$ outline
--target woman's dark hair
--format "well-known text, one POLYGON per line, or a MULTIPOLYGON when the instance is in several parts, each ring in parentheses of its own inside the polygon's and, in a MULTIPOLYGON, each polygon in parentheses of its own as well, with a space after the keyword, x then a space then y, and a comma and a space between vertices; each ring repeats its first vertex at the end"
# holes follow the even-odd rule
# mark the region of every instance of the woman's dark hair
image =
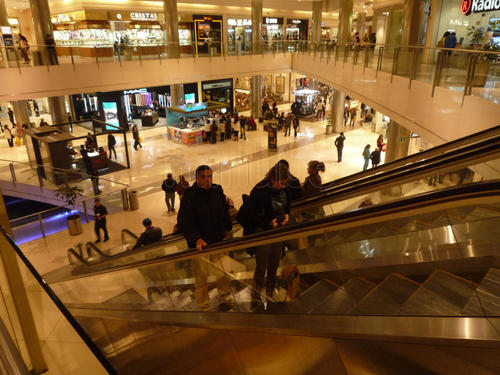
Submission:
POLYGON ((290 177, 290 175, 288 167, 284 164, 280 162, 279 162, 271 168, 268 172, 266 176, 266 177, 275 181, 288 180, 290 177))
POLYGON ((308 167, 315 171, 316 173, 325 171, 325 164, 322 162, 318 162, 320 161, 313 160, 308 163, 308 167))
POLYGON ((195 174, 196 172, 196 177, 198 177, 199 173, 200 173, 207 170, 212 171, 210 167, 207 165, 202 165, 197 168, 195 174))

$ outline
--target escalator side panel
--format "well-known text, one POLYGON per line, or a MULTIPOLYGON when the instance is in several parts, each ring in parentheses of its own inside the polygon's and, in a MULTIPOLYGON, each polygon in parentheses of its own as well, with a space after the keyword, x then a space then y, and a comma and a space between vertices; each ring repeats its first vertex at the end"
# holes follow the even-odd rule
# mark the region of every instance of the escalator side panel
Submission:
POLYGON ((477 295, 475 292, 467 303, 461 315, 464 316, 500 316, 500 269, 495 268, 491 268, 481 282, 477 289, 477 295))

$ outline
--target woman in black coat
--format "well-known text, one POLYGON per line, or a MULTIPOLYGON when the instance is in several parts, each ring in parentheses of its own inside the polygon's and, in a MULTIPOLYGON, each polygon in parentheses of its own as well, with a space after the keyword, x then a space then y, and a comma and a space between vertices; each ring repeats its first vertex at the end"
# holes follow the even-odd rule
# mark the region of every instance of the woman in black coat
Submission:
MULTIPOLYGON (((287 167, 283 163, 278 163, 267 173, 266 177, 253 188, 248 198, 240 209, 237 216, 238 222, 243 226, 245 235, 259 232, 287 225, 289 221, 289 200, 284 189, 289 180, 289 172, 287 167)), ((260 303, 260 294, 265 284, 267 297, 272 297, 274 292, 276 279, 276 273, 278 268, 282 250, 282 246, 281 242, 269 244, 255 247, 256 268, 254 274, 254 280, 255 286, 252 305, 255 309, 260 303)))

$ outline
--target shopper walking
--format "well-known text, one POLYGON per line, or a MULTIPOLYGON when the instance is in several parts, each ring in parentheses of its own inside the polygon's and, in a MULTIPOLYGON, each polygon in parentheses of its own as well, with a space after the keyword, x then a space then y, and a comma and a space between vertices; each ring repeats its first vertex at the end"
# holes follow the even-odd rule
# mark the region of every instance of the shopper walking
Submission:
POLYGON ((116 140, 113 134, 111 133, 109 133, 107 139, 108 148, 109 152, 109 159, 111 159, 112 155, 113 152, 116 160, 117 158, 117 156, 115 148, 116 142, 116 140))
POLYGON ((88 172, 91 180, 93 189, 94 195, 98 195, 102 192, 99 188, 99 173, 97 167, 90 162, 89 163, 87 169, 88 172))
POLYGON ((225 138, 225 129, 226 125, 224 119, 222 118, 217 121, 219 121, 218 128, 219 133, 220 137, 220 141, 223 142, 225 138))
POLYGON ((184 194, 187 189, 190 186, 188 181, 187 181, 183 175, 180 175, 179 178, 179 182, 177 183, 177 187, 176 189, 177 193, 179 196, 179 200, 182 200, 184 194))
POLYGON ((231 117, 232 116, 228 115, 224 117, 225 125, 225 135, 226 139, 231 139, 232 133, 231 121, 231 117))
POLYGON ((382 152, 385 145, 384 140, 382 135, 380 135, 377 139, 376 144, 377 142, 377 148, 382 152))
POLYGON ((285 131, 284 136, 290 136, 291 131, 292 117, 290 114, 291 113, 288 113, 285 119, 285 131))
MULTIPOLYGON (((231 234, 232 224, 226 197, 221 186, 212 183, 212 169, 205 164, 196 168, 196 181, 191 187, 187 189, 181 202, 177 220, 181 232, 186 239, 189 247, 201 251, 209 244, 221 241, 231 234)), ((209 272, 208 260, 217 266, 221 266, 220 254, 204 259, 199 257, 192 260, 192 269, 195 282, 195 298, 201 310, 205 311, 210 309, 207 280, 209 272)), ((225 311, 231 309, 234 304, 230 291, 229 281, 222 272, 217 272, 217 287, 219 294, 219 311, 225 311)))
POLYGON ((135 123, 133 127, 132 126, 132 131, 134 142, 134 146, 133 144, 134 150, 137 150, 137 147, 139 147, 142 149, 143 147, 140 141, 140 137, 138 127, 135 123))
POLYGON ((204 136, 204 142, 212 143, 211 142, 211 136, 210 132, 211 126, 211 122, 209 118, 207 118, 205 119, 204 136))
POLYGON ((175 193, 177 190, 177 184, 176 180, 172 178, 172 173, 168 173, 167 178, 163 181, 162 185, 162 189, 165 193, 165 199, 168 210, 168 212, 175 212, 175 193))
POLYGON ((381 155, 380 150, 377 146, 374 151, 371 153, 370 157, 372 164, 372 168, 373 168, 377 167, 380 162, 380 157, 381 155))
MULTIPOLYGON (((282 163, 278 163, 270 169, 263 180, 258 183, 252 190, 249 196, 240 209, 237 215, 237 219, 244 229, 244 235, 251 234, 287 225, 289 221, 289 202, 286 194, 284 190, 289 180, 289 172, 287 167, 282 163)), ((276 273, 279 266, 280 259, 282 252, 282 242, 275 242, 270 244, 259 246, 251 250, 255 252, 256 266, 253 277, 254 281, 254 289, 252 292, 252 308, 256 309, 262 306, 261 297, 261 292, 265 285, 267 297, 272 298, 274 294, 276 279, 276 273)))
POLYGON ((241 115, 239 122, 240 120, 240 139, 242 139, 246 140, 246 127, 247 121, 246 117, 242 116, 241 115))
POLYGON ((9 147, 13 147, 14 145, 13 137, 14 139, 14 137, 11 130, 8 125, 5 125, 4 130, 5 137, 7 140, 9 147))
POLYGON ((21 55, 25 62, 25 64, 29 64, 30 63, 29 52, 30 47, 28 41, 25 36, 23 36, 20 32, 18 35, 18 39, 19 47, 21 55))
POLYGON ((8 108, 8 113, 9 121, 11 122, 12 126, 15 126, 14 117, 14 113, 12 109, 10 108, 8 108))
POLYGON ((356 125, 356 118, 357 112, 356 108, 353 108, 350 113, 350 126, 353 127, 356 125))
POLYGON ((340 163, 342 160, 342 155, 344 144, 346 137, 345 137, 343 132, 340 132, 340 134, 335 140, 335 146, 337 149, 338 162, 340 163))
POLYGON ((294 131, 294 137, 297 137, 297 133, 298 133, 300 127, 299 118, 296 114, 293 119, 293 123, 292 123, 294 131))
POLYGON ((106 219, 108 212, 105 206, 101 204, 100 198, 95 198, 94 212, 95 218, 95 223, 94 228, 97 238, 96 243, 101 242, 100 230, 102 229, 104 234, 104 242, 108 241, 109 237, 107 227, 107 223, 106 219))
POLYGON ((216 144, 217 140, 218 126, 216 123, 216 119, 212 119, 211 121, 210 130, 210 137, 211 135, 210 142, 212 144, 216 144))
POLYGON ((324 120, 323 119, 323 110, 324 108, 322 100, 320 99, 316 107, 316 119, 324 120))
POLYGON ((362 155, 364 159, 364 162, 363 171, 367 170, 369 163, 371 154, 370 151, 370 147, 372 147, 368 144, 369 145, 366 145, 363 151, 362 155))

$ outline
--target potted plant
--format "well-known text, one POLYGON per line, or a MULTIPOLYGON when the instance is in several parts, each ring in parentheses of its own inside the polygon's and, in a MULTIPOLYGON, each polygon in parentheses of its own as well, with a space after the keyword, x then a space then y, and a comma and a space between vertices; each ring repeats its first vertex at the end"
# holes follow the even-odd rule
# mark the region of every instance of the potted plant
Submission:
MULTIPOLYGON (((466 47, 467 49, 487 51, 488 52, 500 51, 500 46, 492 41, 485 42, 485 35, 482 29, 471 26, 467 35, 470 39, 469 43, 466 47)), ((487 80, 490 67, 491 64, 496 62, 496 55, 492 54, 480 54, 475 69, 475 73, 471 85, 475 87, 484 87, 487 80)))
POLYGON ((57 197, 65 201, 65 209, 69 214, 67 218, 68 228, 70 235, 77 235, 82 233, 82 228, 81 219, 75 208, 76 199, 81 195, 82 191, 78 186, 74 185, 70 185, 69 180, 70 182, 69 176, 66 176, 65 181, 61 186, 59 186, 56 192, 57 197))

